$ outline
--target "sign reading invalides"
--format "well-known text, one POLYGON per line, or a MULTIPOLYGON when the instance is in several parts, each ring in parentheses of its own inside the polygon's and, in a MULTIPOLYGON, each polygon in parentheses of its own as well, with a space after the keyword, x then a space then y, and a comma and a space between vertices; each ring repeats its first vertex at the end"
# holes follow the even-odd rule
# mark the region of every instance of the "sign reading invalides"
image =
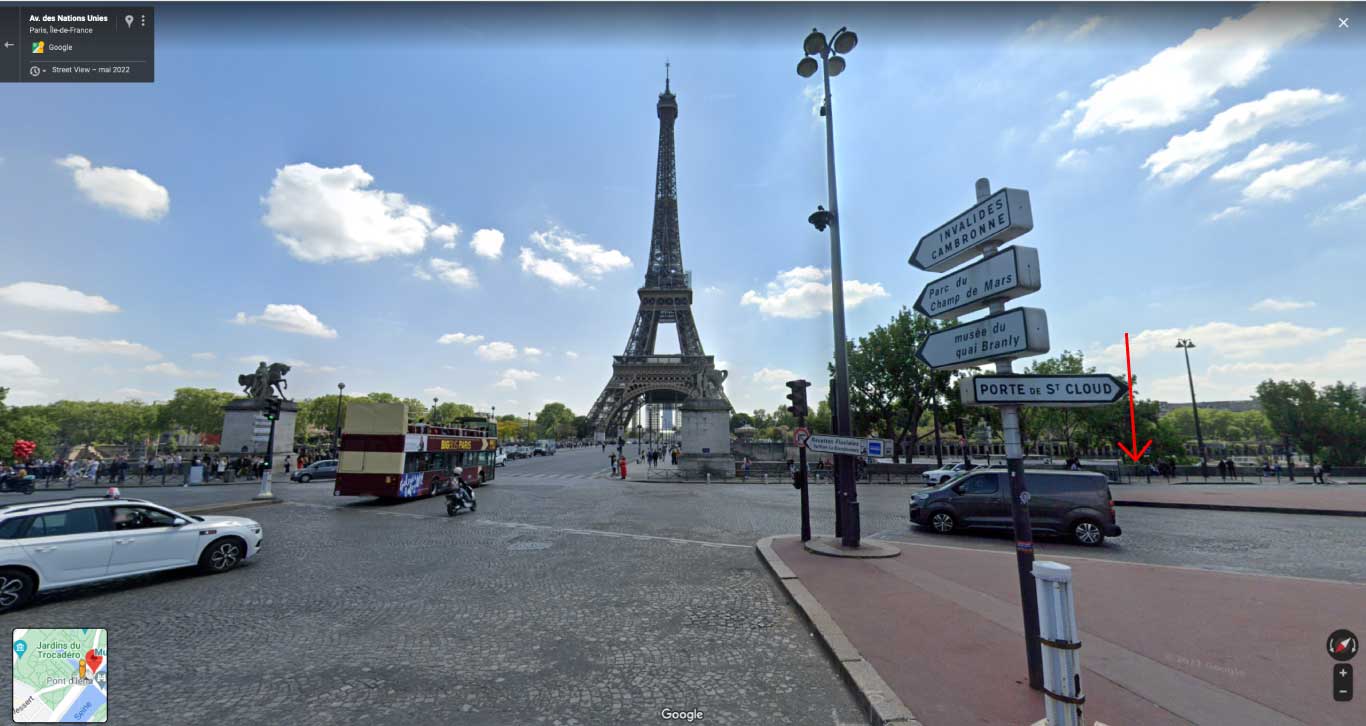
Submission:
POLYGON ((909 260, 909 264, 923 270, 941 272, 954 268, 980 252, 979 247, 989 243, 1003 243, 1029 232, 1034 227, 1028 191, 1019 189, 1003 188, 920 239, 909 260))

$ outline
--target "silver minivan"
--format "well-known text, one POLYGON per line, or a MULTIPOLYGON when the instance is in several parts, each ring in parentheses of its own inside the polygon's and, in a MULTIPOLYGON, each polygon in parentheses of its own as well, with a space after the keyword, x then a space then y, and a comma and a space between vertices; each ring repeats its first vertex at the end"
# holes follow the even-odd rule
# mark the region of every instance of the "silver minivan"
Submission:
MULTIPOLYGON (((1028 504, 1032 530, 1036 533, 1066 535, 1079 544, 1094 546, 1102 544, 1106 537, 1120 536, 1123 530, 1117 525, 1113 502, 1107 477, 1097 472, 1046 470, 1025 470, 1025 484, 1030 496, 1028 504)), ((975 470, 934 489, 913 494, 909 509, 910 522, 943 534, 966 528, 1013 529, 1009 503, 1010 485, 1006 470, 995 467, 975 470)))

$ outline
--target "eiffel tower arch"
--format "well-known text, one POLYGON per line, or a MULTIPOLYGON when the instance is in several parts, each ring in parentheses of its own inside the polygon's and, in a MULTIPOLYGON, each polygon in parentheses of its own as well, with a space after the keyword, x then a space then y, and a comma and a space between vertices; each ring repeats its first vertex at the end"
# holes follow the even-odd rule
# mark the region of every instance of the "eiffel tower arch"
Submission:
POLYGON ((600 440, 615 438, 642 405, 658 403, 680 404, 690 401, 721 401, 728 412, 732 408, 722 388, 728 371, 716 370, 714 358, 704 352, 691 307, 694 300, 690 272, 683 267, 679 229, 674 134, 678 106, 666 75, 666 88, 657 101, 657 113, 660 123, 652 235, 644 284, 638 290, 639 309, 622 355, 614 356, 613 375, 587 415, 600 440), (655 354, 659 325, 674 324, 678 338, 679 354, 655 354))

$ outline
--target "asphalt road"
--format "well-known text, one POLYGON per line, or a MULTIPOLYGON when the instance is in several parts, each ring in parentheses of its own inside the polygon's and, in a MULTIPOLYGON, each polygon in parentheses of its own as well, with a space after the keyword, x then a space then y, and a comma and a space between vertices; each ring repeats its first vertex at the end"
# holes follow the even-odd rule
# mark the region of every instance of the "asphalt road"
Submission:
MULTIPOLYGON (((478 512, 447 518, 440 498, 393 504, 331 496, 331 482, 274 485, 286 503, 243 511, 265 525, 266 543, 257 561, 226 575, 163 574, 46 595, 33 607, 0 618, 0 627, 103 626, 111 631, 110 723, 313 723, 624 724, 661 722, 660 709, 702 710, 705 723, 862 723, 856 706, 802 621, 753 553, 758 538, 797 530, 798 495, 789 485, 638 483, 608 479, 606 454, 594 448, 511 462, 478 495, 478 512)), ((1037 543, 1041 558, 1053 553, 1200 568, 1366 582, 1360 547, 1366 532, 1362 518, 1122 508, 1118 516, 1126 534, 1098 549, 1045 540, 1037 543)), ((867 537, 1009 550, 1008 537, 988 535, 940 536, 912 529, 905 520, 910 487, 877 485, 859 490, 867 537)), ((124 493, 179 507, 248 499, 257 484, 186 488, 123 488, 124 493)), ((818 533, 832 530, 831 489, 813 488, 813 526, 818 533)), ((0 495, 0 502, 70 495, 62 491, 0 495)))

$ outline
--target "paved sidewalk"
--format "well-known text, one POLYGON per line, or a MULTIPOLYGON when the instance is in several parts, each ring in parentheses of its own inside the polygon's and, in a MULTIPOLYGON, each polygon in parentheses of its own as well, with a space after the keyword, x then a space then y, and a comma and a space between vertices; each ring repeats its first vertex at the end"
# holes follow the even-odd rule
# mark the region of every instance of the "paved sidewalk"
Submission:
POLYGON ((1111 491, 1117 505, 1140 506, 1164 506, 1182 508, 1231 509, 1245 511, 1265 511, 1291 513, 1310 513, 1366 516, 1366 488, 1350 486, 1297 484, 1199 485, 1134 484, 1112 486, 1111 491))
MULTIPOLYGON (((1087 724, 1311 724, 1328 726, 1366 723, 1366 698, 1340 704, 1331 699, 1331 660, 1325 651, 1327 635, 1339 627, 1366 633, 1366 586, 1307 579, 1248 575, 1042 554, 1038 559, 1060 561, 1074 570, 1087 724)), ((880 698, 888 723, 951 726, 959 724, 1030 724, 1043 717, 1043 696, 1028 687, 1014 553, 949 546, 897 543, 903 554, 891 559, 851 560, 809 554, 793 536, 760 541, 760 551, 821 634, 853 683, 872 684, 884 683, 913 714, 896 720, 893 699, 880 698), (859 671, 875 669, 870 679, 859 671)))

